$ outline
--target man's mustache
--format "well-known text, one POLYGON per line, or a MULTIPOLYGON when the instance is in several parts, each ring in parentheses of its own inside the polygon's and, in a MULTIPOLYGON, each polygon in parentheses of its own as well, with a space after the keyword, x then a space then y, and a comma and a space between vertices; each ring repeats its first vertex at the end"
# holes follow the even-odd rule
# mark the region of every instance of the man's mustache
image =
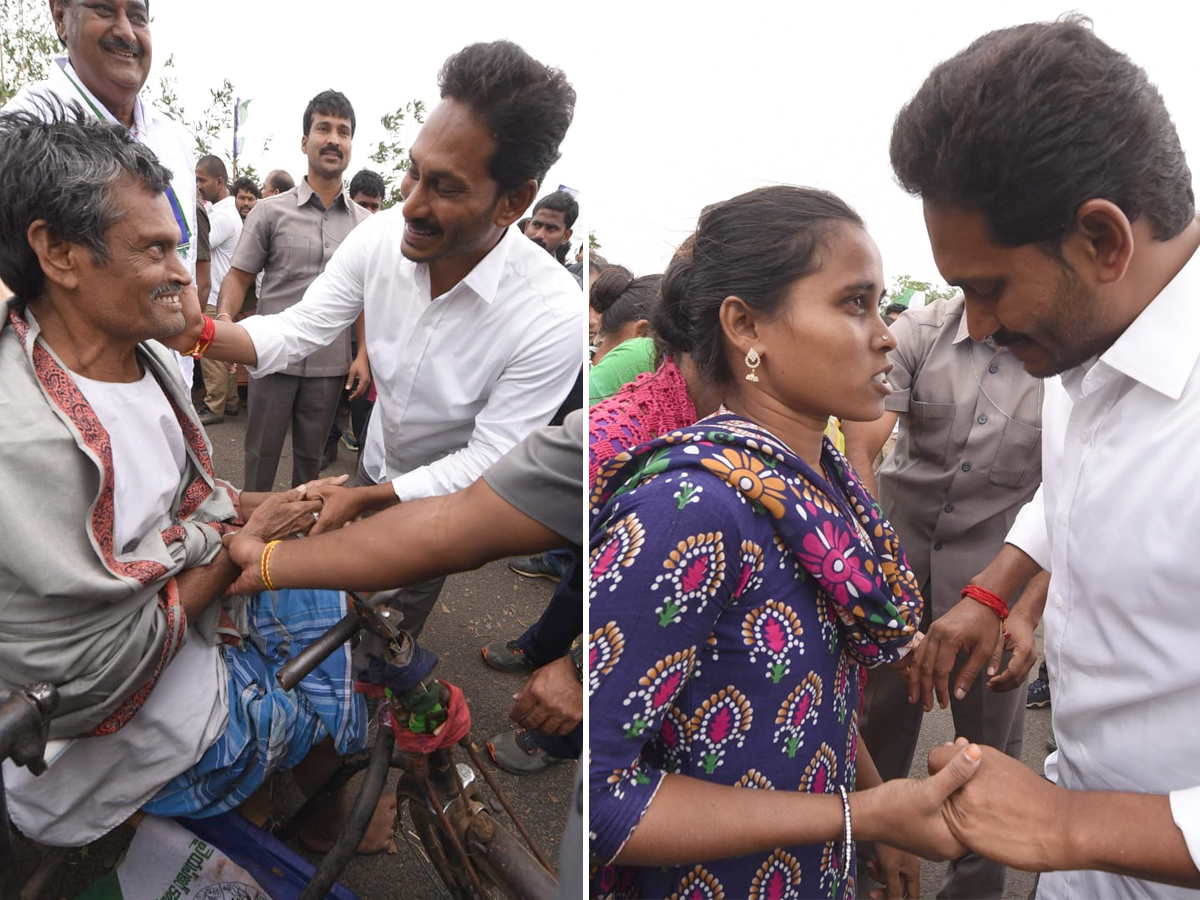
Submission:
POLYGON ((118 38, 107 38, 100 41, 99 43, 102 48, 108 50, 117 50, 131 53, 140 58, 143 54, 143 50, 139 43, 128 43, 118 38))
POLYGON ((328 151, 332 151, 337 155, 339 159, 344 158, 344 156, 340 148, 335 145, 327 145, 321 149, 321 155, 328 151))
POLYGON ((1001 347, 1023 342, 1029 340, 1025 335, 1002 328, 1000 328, 991 334, 990 336, 995 344, 1001 347))
POLYGON ((151 291, 150 298, 153 301, 164 295, 180 293, 184 286, 182 282, 174 281, 161 284, 151 291))

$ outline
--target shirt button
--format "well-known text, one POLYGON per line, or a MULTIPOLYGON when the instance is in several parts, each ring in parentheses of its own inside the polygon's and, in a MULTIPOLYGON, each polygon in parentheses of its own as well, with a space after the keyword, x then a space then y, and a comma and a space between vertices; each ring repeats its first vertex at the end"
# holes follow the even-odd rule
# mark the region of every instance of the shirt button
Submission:
POLYGON ((971 471, 971 463, 968 461, 962 463, 961 467, 962 471, 967 472, 971 471))
POLYGON ((1086 429, 1081 431, 1079 436, 1081 443, 1087 445, 1090 441, 1090 432, 1086 429))
POLYGON ((412 370, 413 368, 413 364, 410 360, 405 363, 405 369, 408 370, 412 370))
POLYGON ((1068 520, 1068 515, 1066 511, 1061 511, 1058 517, 1059 523, 1065 526, 1068 520))
POLYGON ((988 371, 992 374, 998 373, 998 365, 994 363, 989 365, 988 371))
POLYGON ((324 245, 325 248, 329 248, 330 246, 330 242, 326 241, 324 245))
POLYGON ((936 551, 940 551, 942 548, 942 544, 941 542, 937 542, 933 545, 933 549, 936 551))
POLYGON ((944 511, 947 513, 952 513, 954 508, 953 504, 947 503, 944 507, 944 511))
POLYGON ((1062 602, 1061 595, 1056 594, 1053 599, 1053 603, 1056 608, 1061 608, 1062 602))
POLYGON ((982 414, 978 416, 977 420, 979 424, 986 424, 988 420, 987 414, 982 414))

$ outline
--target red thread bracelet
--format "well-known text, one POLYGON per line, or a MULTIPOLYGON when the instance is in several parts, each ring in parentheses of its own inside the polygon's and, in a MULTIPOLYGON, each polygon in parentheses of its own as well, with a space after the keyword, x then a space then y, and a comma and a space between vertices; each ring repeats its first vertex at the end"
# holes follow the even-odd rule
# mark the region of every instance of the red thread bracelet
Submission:
POLYGON ((197 342, 195 346, 184 354, 195 358, 202 358, 211 346, 215 335, 216 328, 214 320, 206 315, 203 315, 203 327, 197 342))
POLYGON ((961 594, 963 598, 969 597, 993 610, 1002 621, 1008 618, 1009 612, 1007 604, 1001 597, 987 589, 977 585, 969 585, 962 589, 961 594))

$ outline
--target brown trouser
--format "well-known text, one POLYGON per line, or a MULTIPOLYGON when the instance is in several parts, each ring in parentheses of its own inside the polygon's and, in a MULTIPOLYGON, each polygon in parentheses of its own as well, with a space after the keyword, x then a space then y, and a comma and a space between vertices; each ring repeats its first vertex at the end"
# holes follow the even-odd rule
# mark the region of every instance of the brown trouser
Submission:
MULTIPOLYGON (((419 636, 430 613, 435 605, 445 580, 445 576, 439 576, 427 581, 397 589, 376 592, 371 599, 375 605, 384 604, 403 614, 401 626, 415 638, 419 636)), ((377 483, 364 470, 361 453, 355 478, 356 486, 369 486, 377 483)))
POLYGON ((248 418, 245 442, 245 475, 243 491, 272 491, 284 441, 289 425, 292 431, 293 467, 291 487, 318 478, 322 453, 337 410, 346 376, 304 377, 282 374, 273 374, 249 380, 247 410, 248 418))

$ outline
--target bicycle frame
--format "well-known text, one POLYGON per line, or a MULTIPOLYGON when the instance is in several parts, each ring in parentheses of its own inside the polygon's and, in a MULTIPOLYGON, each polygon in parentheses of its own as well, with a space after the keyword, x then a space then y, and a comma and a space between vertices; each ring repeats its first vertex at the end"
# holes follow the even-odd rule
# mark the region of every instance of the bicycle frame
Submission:
POLYGON ((525 847, 493 818, 492 809, 481 799, 474 769, 454 762, 453 744, 424 753, 395 750, 396 730, 432 735, 446 720, 445 687, 432 677, 432 666, 409 635, 395 626, 391 609, 376 609, 348 591, 355 610, 278 672, 280 685, 291 688, 320 661, 361 627, 386 641, 383 659, 390 686, 395 687, 382 702, 388 704, 397 724, 381 728, 369 754, 357 754, 276 834, 283 840, 293 836, 312 809, 365 765, 367 772, 345 828, 302 894, 301 900, 323 898, 359 845, 372 817, 390 767, 401 771, 396 791, 398 809, 407 801, 410 816, 443 882, 461 900, 491 896, 482 884, 485 877, 513 900, 552 900, 558 880, 483 763, 468 735, 459 741, 529 846, 525 847), (416 666, 419 677, 407 677, 409 666, 416 666))

